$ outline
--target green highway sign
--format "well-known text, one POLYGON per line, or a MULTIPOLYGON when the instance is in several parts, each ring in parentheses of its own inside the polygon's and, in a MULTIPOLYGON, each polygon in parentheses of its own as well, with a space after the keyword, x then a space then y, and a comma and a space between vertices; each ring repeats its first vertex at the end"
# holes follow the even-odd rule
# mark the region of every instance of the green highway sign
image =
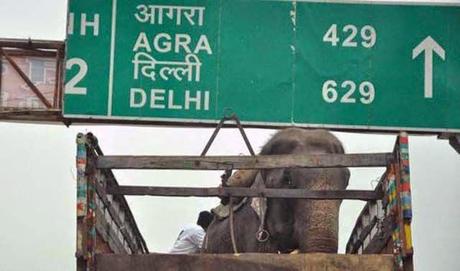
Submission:
POLYGON ((245 124, 256 125, 322 127, 377 130, 460 131, 460 7, 451 5, 437 6, 424 4, 342 3, 297 1, 219 0, 69 0, 64 116, 69 118, 180 122, 184 123, 214 123, 222 118, 225 112, 235 112, 245 124))

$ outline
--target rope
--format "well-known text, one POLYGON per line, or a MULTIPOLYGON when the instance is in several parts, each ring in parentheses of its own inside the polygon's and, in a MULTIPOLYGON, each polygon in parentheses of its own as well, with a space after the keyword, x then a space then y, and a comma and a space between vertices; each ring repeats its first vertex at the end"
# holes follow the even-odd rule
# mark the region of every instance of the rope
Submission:
POLYGON ((270 234, 265 228, 265 221, 266 211, 265 213, 266 207, 266 198, 260 198, 259 208, 260 216, 260 224, 258 230, 256 234, 256 239, 260 242, 266 242, 270 238, 270 234))
MULTIPOLYGON (((270 238, 270 234, 265 228, 266 215, 267 203, 267 198, 263 197, 260 197, 258 206, 259 212, 260 218, 259 216, 260 222, 259 227, 256 236, 257 241, 261 242, 266 242, 270 238)), ((256 184, 258 187, 262 187, 265 188, 265 186, 264 182, 256 184)))
POLYGON ((233 251, 236 255, 238 252, 236 245, 236 241, 234 231, 233 214, 233 197, 230 196, 229 201, 230 214, 229 214, 230 232, 231 239, 232 243, 233 251))

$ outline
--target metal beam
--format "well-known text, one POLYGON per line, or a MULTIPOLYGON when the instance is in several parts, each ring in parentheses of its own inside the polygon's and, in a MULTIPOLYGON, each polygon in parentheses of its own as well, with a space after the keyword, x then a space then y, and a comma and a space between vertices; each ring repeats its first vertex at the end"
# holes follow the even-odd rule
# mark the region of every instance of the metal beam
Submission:
POLYGON ((343 167, 385 167, 393 158, 392 153, 370 153, 366 154, 331 154, 309 155, 287 155, 243 156, 208 156, 206 157, 194 156, 98 156, 97 167, 104 169, 176 169, 199 170, 216 170, 239 169, 289 168, 320 168, 343 167))
POLYGON ((57 51, 52 51, 46 50, 48 51, 43 50, 25 49, 16 49, 12 48, 14 49, 1 49, 5 52, 11 57, 50 57, 55 58, 57 53, 57 51))
POLYGON ((64 41, 41 40, 19 39, 18 39, 1 38, 0 41, 0 47, 18 48, 29 49, 59 49, 64 47, 64 41))
POLYGON ((181 197, 226 197, 230 196, 241 197, 256 197, 279 198, 309 199, 322 200, 341 199, 362 200, 366 201, 371 200, 377 200, 383 197, 376 192, 364 190, 318 190, 314 191, 303 189, 279 189, 257 188, 235 187, 224 187, 210 188, 202 187, 198 188, 184 187, 164 187, 142 186, 120 186, 116 187, 107 187, 107 194, 139 196, 158 196, 181 197))

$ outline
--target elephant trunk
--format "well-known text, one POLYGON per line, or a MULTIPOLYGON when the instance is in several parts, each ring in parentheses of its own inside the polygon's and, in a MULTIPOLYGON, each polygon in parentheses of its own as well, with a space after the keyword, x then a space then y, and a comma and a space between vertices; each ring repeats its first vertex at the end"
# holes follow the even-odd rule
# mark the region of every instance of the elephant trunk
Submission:
MULTIPOLYGON (((338 249, 339 211, 342 200, 299 200, 296 209, 296 219, 297 239, 299 242, 299 248, 301 252, 313 252, 336 253, 338 249)), ((325 170, 317 170, 310 182, 307 189, 312 190, 340 190, 345 189, 348 183, 349 173, 348 169, 329 169, 325 170)))
POLYGON ((297 237, 299 241, 299 248, 301 252, 306 253, 314 252, 333 253, 337 253, 338 247, 338 225, 339 209, 341 202, 340 200, 330 200, 312 201, 308 200, 308 203, 304 204, 300 203, 305 209, 301 212, 310 214, 309 217, 296 216, 302 219, 296 220, 296 229, 298 230, 297 237))

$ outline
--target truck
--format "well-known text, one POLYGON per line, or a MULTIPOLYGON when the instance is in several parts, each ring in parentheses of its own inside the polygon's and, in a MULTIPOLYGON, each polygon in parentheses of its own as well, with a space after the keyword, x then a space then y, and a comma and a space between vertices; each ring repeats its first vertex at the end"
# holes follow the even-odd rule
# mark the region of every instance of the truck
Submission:
MULTIPOLYGON (((332 160, 334 154, 297 161, 296 166, 311 167, 382 167, 386 168, 373 191, 365 191, 362 196, 352 195, 351 191, 331 191, 331 195, 322 197, 315 196, 315 200, 330 199, 359 199, 367 201, 356 222, 347 244, 345 254, 324 254, 320 253, 296 254, 266 254, 260 253, 179 255, 155 253, 150 253, 124 195, 181 196, 232 196, 232 190, 224 187, 216 188, 197 188, 133 187, 119 185, 111 169, 130 169, 134 168, 153 169, 182 169, 197 170, 204 169, 225 170, 250 167, 255 168, 268 167, 263 161, 267 157, 255 156, 239 156, 237 164, 232 156, 217 157, 197 156, 107 156, 103 153, 96 137, 90 133, 84 134, 80 133, 77 137, 77 228, 76 232, 77 244, 76 252, 77 270, 105 271, 130 270, 142 271, 151 270, 380 270, 395 270, 408 271, 413 270, 413 249, 411 237, 411 225, 412 215, 410 181, 410 170, 407 133, 402 132, 398 135, 392 153, 347 154, 332 160)), ((278 157, 278 167, 290 167, 283 159, 289 157, 278 157)), ((238 196, 254 194, 250 187, 247 192, 239 192, 238 196)), ((311 198, 313 193, 306 193, 302 198, 311 198)), ((212 144, 213 136, 207 146, 212 144)))

